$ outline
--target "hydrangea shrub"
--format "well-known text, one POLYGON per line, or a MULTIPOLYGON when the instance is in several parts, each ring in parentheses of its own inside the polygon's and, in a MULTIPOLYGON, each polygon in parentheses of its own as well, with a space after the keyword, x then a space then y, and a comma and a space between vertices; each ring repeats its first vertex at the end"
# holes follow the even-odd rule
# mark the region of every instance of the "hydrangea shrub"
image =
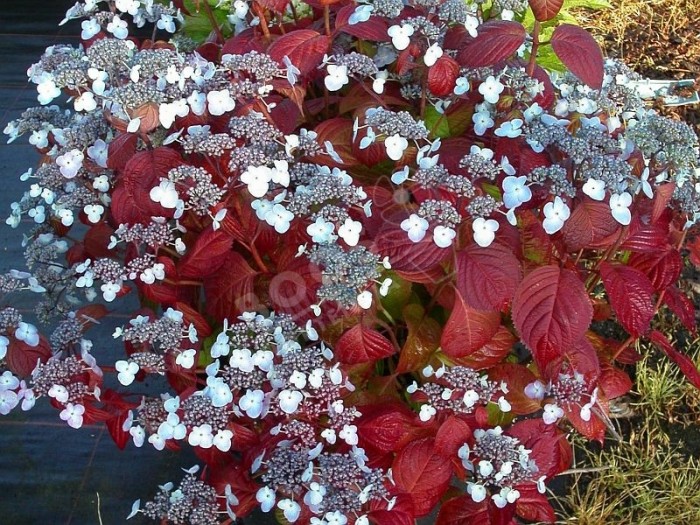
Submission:
POLYGON ((11 141, 24 134, 43 155, 41 164, 20 177, 30 185, 5 222, 16 228, 24 219, 36 224, 24 241, 27 271, 13 270, 0 278, 6 302, 0 313, 0 413, 31 409, 43 396, 71 428, 103 421, 118 447, 193 448, 205 469, 191 468, 177 485, 168 482, 152 500, 131 510, 163 523, 228 524, 258 507, 283 523, 407 525, 436 511, 438 525, 555 522, 544 487, 571 464, 570 430, 602 442, 609 425, 609 403, 633 386, 626 370, 640 357, 633 344, 643 337, 655 343, 700 387, 697 369, 651 322, 665 308, 694 332, 694 306, 678 286, 686 234, 700 216, 698 142, 690 127, 649 110, 642 96, 645 81, 620 62, 604 59, 593 38, 576 26, 558 23, 562 1, 365 0, 275 0, 162 4, 149 0, 89 0, 72 6, 65 19, 81 19, 82 45, 52 45, 28 71, 40 103, 4 129, 11 141), (11 306, 11 295, 25 289, 39 294, 38 318, 55 329, 48 338, 11 306), (109 341, 92 340, 89 332, 121 303, 139 305, 109 341), (212 37, 199 45, 181 33, 159 41, 185 19, 208 23, 212 37), (134 386, 154 374, 167 379, 168 391, 137 396, 134 386), (137 39, 130 29, 153 25, 152 39, 137 39), (545 54, 557 67, 546 71, 537 61, 545 54))

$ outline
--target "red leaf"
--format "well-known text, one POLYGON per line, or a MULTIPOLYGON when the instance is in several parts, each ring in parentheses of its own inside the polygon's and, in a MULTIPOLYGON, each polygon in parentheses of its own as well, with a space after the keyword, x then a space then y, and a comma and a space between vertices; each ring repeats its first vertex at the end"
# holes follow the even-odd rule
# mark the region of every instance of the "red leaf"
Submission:
POLYGON ((597 411, 608 412, 608 405, 606 400, 599 394, 597 405, 591 412, 591 416, 588 421, 584 421, 580 416, 581 404, 570 404, 563 407, 568 420, 579 433, 588 439, 598 441, 602 445, 604 441, 607 428, 606 422, 596 414, 597 411))
POLYGON ((183 163, 182 158, 175 150, 165 147, 160 147, 155 149, 138 152, 127 162, 118 181, 117 186, 112 196, 113 200, 111 208, 114 219, 118 223, 130 224, 150 222, 152 216, 172 217, 173 210, 164 208, 159 204, 151 200, 149 195, 151 188, 157 186, 161 178, 166 178, 169 171, 183 163))
POLYGON ((632 382, 628 375, 623 371, 608 364, 603 366, 601 374, 598 380, 598 385, 603 391, 607 399, 614 399, 623 395, 629 392, 632 386, 632 382))
POLYGON ((668 340, 665 335, 655 329, 650 335, 650 341, 657 346, 673 361, 678 365, 682 372, 692 385, 700 390, 700 373, 696 367, 695 363, 691 359, 674 348, 668 340))
POLYGON ((523 446, 531 451, 530 458, 538 467, 538 475, 545 475, 550 478, 567 469, 571 465, 573 452, 565 434, 555 425, 548 425, 540 418, 521 420, 512 425, 506 432, 510 436, 517 438, 523 446))
POLYGON ((122 427, 124 422, 128 416, 128 411, 123 411, 118 414, 106 420, 105 423, 110 435, 119 449, 123 450, 130 439, 130 434, 128 431, 124 431, 122 427))
POLYGON ((461 293, 467 305, 480 310, 502 310, 511 300, 522 278, 522 273, 519 261, 509 248, 493 242, 489 247, 483 248, 473 245, 458 253, 456 259, 456 280, 457 288, 461 293))
POLYGON ((386 510, 387 505, 383 500, 377 499, 370 500, 369 505, 370 511, 367 516, 373 524, 380 525, 415 525, 413 502, 409 494, 397 494, 392 510, 386 510))
POLYGON ((241 255, 236 252, 229 252, 224 259, 224 263, 218 272, 204 281, 207 313, 221 323, 225 318, 232 319, 244 311, 255 310, 258 300, 253 291, 253 282, 258 272, 252 269, 241 255))
POLYGON ((456 459, 458 451, 472 436, 472 430, 464 419, 455 416, 451 416, 442 423, 435 436, 435 451, 448 460, 456 459))
POLYGON ((631 336, 637 338, 648 330, 650 322, 654 314, 654 305, 652 299, 654 289, 648 278, 640 271, 632 267, 618 264, 614 265, 606 262, 601 265, 600 272, 607 294, 618 321, 631 336))
POLYGON ((220 229, 215 231, 209 228, 200 233, 194 245, 190 247, 178 266, 178 274, 183 278, 187 278, 202 279, 214 274, 221 268, 226 261, 226 255, 231 249, 233 242, 233 238, 226 232, 220 229))
POLYGON ((252 51, 264 52, 264 47, 261 43, 257 32, 253 28, 249 28, 226 41, 221 51, 221 55, 232 54, 245 54, 252 51))
POLYGON ((659 223, 655 223, 647 225, 641 225, 633 223, 630 227, 630 234, 620 247, 620 250, 634 251, 644 253, 653 253, 666 248, 668 237, 668 228, 659 223))
POLYGON ((681 321, 686 329, 690 331, 694 334, 697 330, 695 319, 695 308, 692 300, 675 286, 671 286, 666 289, 664 296, 664 302, 668 307, 681 321))
POLYGON ((696 236, 685 244, 685 248, 690 251, 689 258, 692 264, 699 268, 700 268, 700 235, 696 236))
POLYGON ((516 502, 516 514, 520 517, 525 519, 529 522, 548 523, 555 523, 556 517, 554 510, 548 500, 546 495, 539 493, 535 485, 531 484, 519 484, 517 488, 520 492, 520 496, 516 502))
POLYGON ((39 361, 44 363, 53 355, 48 341, 41 335, 40 340, 37 346, 31 347, 23 341, 18 340, 13 337, 8 337, 9 341, 5 358, 6 364, 11 372, 21 378, 29 376, 36 366, 39 361))
POLYGON ((554 18, 559 12, 565 0, 529 0, 529 4, 537 21, 543 22, 554 18))
POLYGON ((415 243, 409 239, 406 231, 390 226, 375 237, 376 248, 375 252, 388 257, 394 270, 412 272, 419 272, 428 270, 438 265, 449 254, 450 250, 438 247, 433 241, 430 235, 426 235, 420 242, 415 243))
POLYGON ((441 507, 435 525, 492 525, 487 501, 475 503, 470 495, 465 495, 448 500, 441 507))
POLYGON ((505 21, 495 21, 479 25, 478 36, 466 44, 457 57, 457 61, 463 66, 474 68, 491 66, 506 59, 515 53, 520 46, 524 43, 527 35, 524 27, 519 22, 505 21))
POLYGON ((411 432, 413 427, 412 422, 416 415, 401 404, 368 405, 362 408, 362 415, 357 423, 359 439, 363 445, 382 452, 394 452, 402 448, 408 440, 412 439, 411 432))
POLYGON ((350 25, 348 23, 349 18, 355 11, 356 5, 351 3, 340 9, 337 14, 335 23, 336 29, 356 37, 362 40, 368 40, 378 42, 387 42, 391 40, 387 32, 388 24, 384 17, 372 16, 366 21, 350 25))
POLYGON ((593 37, 585 30, 577 26, 569 24, 560 24, 554 31, 550 41, 554 52, 566 67, 584 83, 595 89, 601 89, 603 80, 604 70, 603 56, 600 48, 593 37))
POLYGON ((431 92, 437 96, 446 96, 452 93, 455 86, 455 82, 459 74, 460 66, 452 57, 443 56, 438 59, 434 65, 429 68, 428 75, 428 86, 431 92))
POLYGON ((274 12, 281 14, 285 11, 287 7, 291 0, 258 0, 261 5, 266 8, 274 12))
POLYGON ((538 268, 525 277, 515 294, 512 312, 513 320, 522 340, 530 349, 540 371, 545 372, 547 368, 557 365, 566 349, 571 347, 582 338, 592 319, 593 309, 583 284, 576 274, 568 270, 561 269, 557 266, 551 265, 538 268))
POLYGON ((467 356, 489 343, 498 330, 501 322, 501 316, 499 312, 476 310, 466 305, 459 292, 456 292, 454 305, 441 337, 441 346, 445 354, 451 357, 459 358, 467 356))
POLYGON ((289 314, 296 319, 307 320, 303 316, 308 315, 311 306, 317 299, 316 292, 322 281, 321 270, 304 257, 298 257, 282 267, 271 279, 269 289, 269 295, 275 311, 289 314))
POLYGON ((493 338, 488 343, 478 350, 465 357, 454 359, 455 363, 464 366, 477 370, 488 369, 502 362, 507 355, 509 355, 518 339, 505 327, 501 325, 493 338))
POLYGON ((414 513, 416 517, 427 515, 437 503, 447 488, 452 474, 452 470, 449 463, 435 450, 435 440, 431 438, 424 438, 410 443, 399 452, 392 465, 393 478, 397 488, 401 491, 410 494, 414 505, 414 513))
POLYGON ((274 60, 281 64, 283 63, 283 57, 287 56, 294 65, 300 70, 302 75, 307 74, 318 66, 329 49, 330 38, 315 31, 307 29, 299 29, 285 34, 273 42, 267 50, 268 55, 274 60))
POLYGON ((203 315, 186 303, 180 302, 175 303, 175 309, 183 313, 183 319, 186 326, 190 324, 194 325, 195 329, 197 330, 197 334, 200 339, 203 339, 209 336, 212 332, 211 328, 203 315))
POLYGON ((135 155, 138 136, 132 133, 122 133, 109 143, 107 164, 108 168, 115 170, 120 170, 124 168, 128 161, 135 155))
POLYGON ((676 249, 671 248, 667 250, 659 250, 655 252, 647 253, 636 253, 631 256, 628 262, 630 266, 636 268, 644 273, 649 279, 652 285, 657 292, 665 289, 676 282, 680 276, 683 264, 680 254, 676 249))
POLYGON ((562 230, 562 237, 569 251, 575 252, 585 248, 601 248, 601 242, 606 245, 613 241, 605 242, 611 235, 619 229, 619 224, 611 218, 610 208, 608 204, 586 198, 572 210, 570 218, 566 221, 562 230))
POLYGON ((86 255, 94 260, 100 258, 108 258, 114 256, 114 251, 109 249, 110 237, 114 233, 114 229, 105 223, 101 222, 89 228, 85 234, 83 242, 86 255))
POLYGON ((676 188, 676 184, 673 182, 657 185, 654 189, 654 195, 651 218, 651 222, 653 223, 657 222, 663 213, 668 209, 668 205, 676 188))
POLYGON ((355 364, 375 361, 394 354, 396 350, 390 341, 380 333, 375 330, 366 327, 361 324, 357 324, 342 335, 338 341, 335 348, 335 353, 338 360, 342 363, 355 364))
POLYGON ((533 383, 536 379, 535 375, 527 368, 524 365, 512 363, 504 363, 491 368, 488 372, 489 379, 498 383, 502 381, 508 385, 508 392, 505 397, 511 405, 512 411, 515 415, 525 415, 533 413, 541 409, 541 403, 537 400, 533 400, 525 395, 525 389, 528 384, 533 383))

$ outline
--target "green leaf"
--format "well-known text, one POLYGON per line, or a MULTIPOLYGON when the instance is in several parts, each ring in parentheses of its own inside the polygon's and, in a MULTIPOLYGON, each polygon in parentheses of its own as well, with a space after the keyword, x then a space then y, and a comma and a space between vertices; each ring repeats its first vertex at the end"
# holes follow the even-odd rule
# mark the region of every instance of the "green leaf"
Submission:
POLYGON ((426 127, 430 132, 433 138, 447 138, 451 136, 448 121, 445 115, 438 112, 436 108, 432 106, 428 106, 426 109, 424 119, 426 127))

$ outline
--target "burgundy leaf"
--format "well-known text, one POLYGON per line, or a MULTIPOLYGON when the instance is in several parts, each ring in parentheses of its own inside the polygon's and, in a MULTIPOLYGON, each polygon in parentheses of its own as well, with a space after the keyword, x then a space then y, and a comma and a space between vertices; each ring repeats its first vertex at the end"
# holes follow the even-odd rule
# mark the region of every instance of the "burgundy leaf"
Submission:
POLYGON ((321 62, 324 56, 329 50, 330 38, 315 31, 307 29, 299 29, 285 34, 276 40, 268 49, 269 56, 280 64, 283 64, 283 59, 286 55, 290 60, 301 72, 301 74, 306 74, 315 69, 321 62))
POLYGON ((691 299, 683 292, 675 286, 669 286, 666 290, 664 296, 664 302, 668 307, 681 321, 686 329, 695 334, 697 328, 695 318, 695 308, 691 299))
POLYGON ((430 235, 426 235, 420 242, 416 243, 410 240, 406 232, 397 227, 389 226, 375 237, 376 252, 384 256, 388 256, 393 270, 412 272, 420 272, 428 270, 438 265, 451 252, 447 249, 438 247, 433 241, 430 235))
POLYGON ((359 324, 357 324, 342 335, 338 341, 334 350, 337 358, 341 363, 354 364, 376 361, 394 354, 396 350, 392 344, 387 338, 377 331, 359 324))
POLYGON ((513 320, 522 340, 531 350, 537 366, 543 373, 549 368, 558 366, 565 350, 573 346, 584 335, 590 324, 593 314, 593 309, 582 281, 573 272, 552 265, 537 268, 525 277, 518 288, 513 303, 513 320))
POLYGON ((467 43, 457 56, 457 61, 463 66, 472 68, 492 66, 508 58, 515 53, 526 40, 526 30, 520 23, 511 21, 495 21, 485 23, 479 26, 477 37, 467 43))
POLYGON ((593 37, 585 30, 580 27, 569 24, 561 24, 555 29, 550 42, 556 55, 568 69, 582 81, 594 89, 601 89, 604 73, 604 65, 602 51, 593 37))
POLYGON ((449 485, 452 474, 452 469, 450 463, 445 461, 444 457, 435 450, 435 440, 431 438, 423 438, 410 443, 399 452, 392 465, 393 478, 396 486, 400 491, 410 494, 414 505, 414 513, 416 517, 427 515, 437 503, 449 485))
POLYGON ((455 82, 459 74, 460 66, 452 57, 443 56, 438 59, 434 65, 429 68, 428 75, 428 86, 430 90, 434 95, 442 97, 451 94, 455 86, 455 82))
POLYGON ((207 229, 200 233, 192 247, 188 249, 187 253, 178 266, 178 272, 181 277, 186 278, 205 278, 217 272, 223 265, 226 261, 226 254, 230 251, 233 244, 233 238, 226 232, 220 229, 219 230, 207 229))
POLYGON ((444 329, 441 339, 441 346, 444 353, 450 357, 459 358, 467 356, 478 350, 491 341, 499 328, 501 320, 500 312, 476 310, 466 305, 460 293, 456 291, 454 304, 452 311, 444 329))
POLYGON ((204 280, 207 313, 221 322, 225 319, 233 319, 245 311, 255 310, 259 301, 253 291, 253 282, 258 272, 251 268, 243 257, 236 252, 231 251, 224 257, 224 262, 218 272, 204 280))
POLYGON ((569 219, 564 225, 562 232, 562 237, 569 251, 575 252, 585 248, 601 248, 601 242, 607 239, 620 228, 616 221, 612 220, 610 208, 608 204, 586 198, 574 208, 569 219))
POLYGON ((554 18, 559 12, 565 0, 529 0, 529 4, 537 21, 543 22, 554 18))
POLYGON ((52 355, 51 349, 49 343, 44 337, 40 337, 39 343, 33 347, 24 342, 12 337, 8 337, 9 341, 5 358, 7 366, 11 372, 21 378, 29 376, 39 362, 45 363, 52 355))
POLYGON ((666 250, 659 250, 649 253, 636 253, 631 256, 628 262, 629 265, 643 272, 649 279, 652 285, 657 292, 665 289, 677 281, 680 275, 683 266, 683 262, 679 252, 673 248, 666 250))
POLYGON ((360 39, 378 42, 387 42, 391 40, 387 32, 389 25, 384 17, 376 16, 371 16, 367 21, 361 22, 351 25, 348 23, 349 17, 356 11, 356 5, 351 3, 340 9, 337 14, 335 23, 336 29, 360 39))
POLYGON ((652 301, 654 290, 650 281, 641 271, 626 265, 606 263, 601 264, 600 272, 609 300, 619 322, 630 335, 637 338, 648 330, 649 325, 654 313, 654 305, 652 301))
POLYGON ((518 339, 505 327, 501 325, 492 339, 481 348, 465 357, 453 359, 457 364, 478 370, 487 369, 492 367, 502 362, 507 355, 509 355, 518 339))
POLYGON ((489 247, 483 248, 473 245, 458 253, 456 259, 456 269, 457 287, 467 304, 473 308, 483 310, 501 310, 511 301, 522 278, 522 273, 519 261, 510 249, 497 243, 492 243, 489 247))
POLYGON ((700 373, 697 368, 692 359, 675 349, 668 340, 665 335, 655 329, 650 335, 650 341, 657 346, 672 360, 678 365, 682 372, 692 385, 700 390, 700 373))
POLYGON ((435 525, 493 525, 489 515, 489 510, 487 501, 483 501, 478 503, 474 502, 470 495, 463 495, 446 501, 441 507, 435 525))

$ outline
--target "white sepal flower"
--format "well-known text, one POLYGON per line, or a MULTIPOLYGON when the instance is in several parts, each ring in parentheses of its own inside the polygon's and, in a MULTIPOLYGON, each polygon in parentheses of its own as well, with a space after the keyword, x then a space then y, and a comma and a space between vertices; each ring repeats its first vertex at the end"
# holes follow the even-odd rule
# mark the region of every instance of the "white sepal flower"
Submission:
POLYGON ((139 365, 133 361, 120 360, 115 363, 115 368, 118 373, 117 379, 121 384, 125 386, 129 386, 135 380, 135 376, 139 370, 139 365))
POLYGON ((260 505, 262 512, 269 512, 273 508, 276 499, 274 490, 267 486, 264 486, 257 490, 256 499, 260 505))
POLYGON ((128 24, 125 20, 121 20, 120 15, 114 15, 111 21, 106 26, 107 31, 113 34, 115 38, 122 40, 128 38, 128 24))
POLYGON ((393 46, 400 51, 404 50, 410 45, 410 38, 414 32, 414 27, 408 24, 402 25, 394 25, 388 28, 387 33, 389 37, 391 37, 393 46))
POLYGON ((367 310, 371 307, 373 300, 372 293, 368 290, 366 290, 357 295, 357 303, 362 309, 367 310))
POLYGON ((551 235, 559 231, 563 226, 565 222, 570 216, 570 210, 567 204, 558 196, 556 196, 554 202, 549 202, 543 207, 543 211, 545 218, 543 221, 543 227, 546 232, 551 235))
POLYGON ((253 419, 259 418, 263 411, 264 405, 264 391, 257 389, 259 390, 247 390, 246 394, 240 398, 238 404, 241 410, 245 412, 247 416, 253 419))
POLYGON ((38 330, 33 324, 21 321, 18 325, 14 335, 16 339, 24 342, 28 345, 32 347, 37 346, 40 340, 38 330))
POLYGON ((85 407, 80 404, 67 403, 64 409, 60 412, 59 416, 62 420, 66 421, 69 426, 73 428, 77 429, 81 427, 83 423, 83 415, 85 411, 85 407))
POLYGON ((561 418, 564 416, 564 412, 562 408, 555 404, 549 403, 544 405, 543 412, 543 421, 547 424, 553 424, 557 422, 561 418))
POLYGON ((499 224, 496 220, 490 219, 484 219, 482 216, 473 221, 472 226, 474 240, 480 247, 489 247, 495 238, 495 233, 499 228, 499 224))
POLYGON ((386 152, 390 159, 397 161, 397 160, 401 159, 404 153, 408 146, 408 142, 406 138, 403 137, 398 134, 394 134, 394 135, 387 137, 384 142, 386 152))
POLYGON ((263 197, 269 189, 270 183, 272 180, 272 169, 266 166, 250 166, 240 175, 240 181, 248 186, 248 190, 252 196, 259 198, 263 197))
POLYGON ((452 245, 453 241, 456 236, 455 230, 449 227, 439 225, 435 227, 433 234, 433 240, 436 245, 441 248, 446 248, 452 245))
POLYGON ((339 65, 329 64, 327 67, 327 71, 328 75, 324 78, 324 84, 329 91, 337 91, 350 82, 347 74, 347 66, 343 65, 339 65))
POLYGON ((349 246, 355 246, 358 244, 361 231, 362 231, 362 225, 359 221, 355 221, 351 218, 347 218, 344 223, 344 224, 339 227, 338 232, 339 237, 343 239, 349 246))
POLYGON ((84 156, 82 152, 76 149, 74 149, 56 158, 56 163, 59 167, 60 173, 66 178, 71 179, 75 177, 82 166, 84 156))
POLYGON ((439 58, 443 55, 443 51, 441 47, 437 43, 433 43, 426 51, 424 58, 424 62, 426 66, 430 67, 434 65, 439 58))
MULTIPOLYGON (((216 90, 208 92, 206 96, 208 110, 211 115, 216 116, 220 116, 235 109, 235 102, 228 89, 224 89, 216 91, 216 90)), ((193 107, 193 112, 196 112, 193 107)))
POLYGON ((90 19, 82 21, 81 26, 82 31, 80 36, 82 40, 89 40, 95 36, 101 31, 101 27, 99 23, 96 19, 90 17, 90 19))
POLYGON ((410 240, 414 242, 419 242, 424 238, 429 227, 429 224, 427 220, 414 213, 410 215, 410 217, 402 221, 400 226, 402 230, 407 232, 410 240))
POLYGON ((194 365, 194 360, 196 353, 196 349, 190 349, 180 352, 176 358, 176 364, 186 369, 191 369, 194 365))
POLYGON ((214 438, 211 425, 206 423, 201 425, 193 427, 188 436, 188 443, 192 446, 198 446, 207 449, 212 447, 214 438))
POLYGON ((167 179, 161 179, 159 186, 151 188, 149 195, 151 200, 157 203, 160 203, 164 208, 171 209, 175 209, 180 198, 174 183, 167 179))
POLYGON ((226 429, 222 430, 219 430, 213 439, 213 445, 219 450, 223 452, 228 452, 231 448, 232 445, 233 431, 226 429))
POLYGON ((589 197, 594 200, 599 201, 604 200, 605 196, 605 185, 604 181, 590 177, 582 187, 582 191, 589 197))
POLYGON ((287 414, 291 414, 295 412, 303 400, 303 394, 296 390, 285 389, 281 391, 278 395, 278 400, 280 408, 283 412, 287 414))
POLYGON ((623 192, 620 194, 612 194, 610 200, 610 206, 613 216, 617 222, 623 225, 629 225, 631 221, 631 213, 629 208, 632 203, 632 196, 627 192, 623 192))
POLYGON ((523 203, 527 202, 532 198, 532 193, 530 189, 527 185, 527 177, 523 176, 517 177, 513 176, 509 176, 504 178, 502 185, 503 189, 503 201, 506 208, 514 208, 519 206, 523 203))
POLYGON ((500 95, 506 87, 492 75, 489 75, 479 86, 478 91, 488 103, 495 104, 498 102, 500 95))

